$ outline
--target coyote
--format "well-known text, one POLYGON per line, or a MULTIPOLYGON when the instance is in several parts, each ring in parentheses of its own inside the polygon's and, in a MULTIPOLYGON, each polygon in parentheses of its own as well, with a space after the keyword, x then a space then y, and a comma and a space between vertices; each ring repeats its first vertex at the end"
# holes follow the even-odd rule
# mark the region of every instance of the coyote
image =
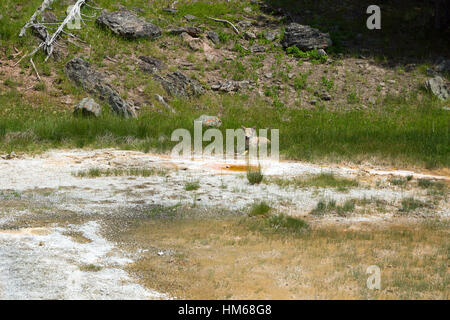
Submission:
POLYGON ((242 127, 243 131, 244 129, 245 137, 245 152, 247 153, 251 145, 257 146, 263 144, 270 145, 271 141, 265 137, 258 137, 256 128, 247 128, 243 126, 242 127))

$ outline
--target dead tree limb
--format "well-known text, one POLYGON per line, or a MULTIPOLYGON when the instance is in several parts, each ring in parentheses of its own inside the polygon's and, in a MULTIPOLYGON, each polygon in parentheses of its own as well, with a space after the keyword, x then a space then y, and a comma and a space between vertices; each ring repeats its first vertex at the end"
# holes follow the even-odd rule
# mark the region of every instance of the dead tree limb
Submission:
POLYGON ((46 56, 45 62, 48 60, 53 51, 53 46, 57 39, 59 37, 66 25, 75 19, 79 19, 83 22, 81 15, 81 7, 85 4, 86 0, 78 0, 73 6, 72 8, 64 20, 52 36, 46 41, 45 42, 45 46, 44 48, 47 53, 47 58, 46 56))
POLYGON ((55 0, 44 0, 40 7, 37 9, 33 15, 29 20, 24 26, 21 30, 19 34, 19 37, 23 37, 26 32, 26 30, 34 24, 35 24, 36 20, 36 18, 40 15, 48 8, 49 8, 54 1, 55 0))
POLYGON ((237 34, 241 33, 239 31, 234 24, 227 20, 219 19, 215 18, 207 17, 209 19, 217 22, 221 22, 229 24, 237 34))
POLYGON ((30 61, 34 70, 36 73, 38 80, 41 81, 41 79, 36 67, 34 63, 32 58, 30 58, 30 61))

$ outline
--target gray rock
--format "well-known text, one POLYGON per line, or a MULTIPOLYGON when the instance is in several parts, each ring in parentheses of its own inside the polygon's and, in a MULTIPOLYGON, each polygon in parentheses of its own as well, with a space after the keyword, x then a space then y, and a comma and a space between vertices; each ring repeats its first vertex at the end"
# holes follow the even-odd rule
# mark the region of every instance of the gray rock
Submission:
POLYGON ((442 73, 450 73, 450 60, 443 60, 443 61, 439 63, 436 67, 436 71, 442 73))
POLYGON ((287 48, 295 45, 301 50, 306 51, 316 49, 325 49, 332 45, 331 39, 328 33, 323 33, 316 29, 309 26, 303 25, 296 23, 291 23, 286 29, 284 37, 282 44, 284 48, 287 48))
POLYGON ((142 61, 139 65, 140 69, 144 72, 149 73, 155 73, 160 71, 164 69, 166 69, 166 65, 160 60, 159 59, 147 56, 142 56, 138 58, 142 61))
POLYGON ((189 14, 185 15, 184 18, 188 21, 192 21, 196 19, 197 19, 197 17, 193 15, 189 14))
POLYGON ((321 49, 317 50, 318 55, 323 56, 328 56, 328 55, 325 50, 321 49))
POLYGON ((216 84, 212 85, 211 88, 212 90, 217 91, 227 92, 227 93, 239 91, 240 89, 244 89, 248 87, 250 83, 246 80, 240 81, 227 80, 223 80, 221 81, 220 81, 216 84))
POLYGON ((207 38, 211 40, 215 45, 216 43, 216 45, 220 43, 220 39, 218 34, 217 33, 213 31, 209 31, 207 34, 207 38))
POLYGON ((265 39, 269 41, 274 41, 277 37, 278 39, 279 33, 275 31, 275 32, 268 31, 263 34, 263 35, 265 39))
POLYGON ((97 19, 97 23, 110 29, 116 34, 124 36, 126 38, 136 39, 137 38, 144 38, 155 39, 161 36, 161 29, 157 26, 151 23, 147 22, 143 19, 138 17, 135 13, 127 10, 121 10, 119 11, 111 12, 103 11, 101 15, 97 19))
POLYGON ((202 115, 197 119, 194 121, 198 121, 202 122, 202 126, 207 127, 212 127, 219 128, 222 124, 222 123, 221 119, 215 116, 203 115, 202 115))
POLYGON ((261 53, 266 51, 266 48, 262 45, 253 45, 250 49, 252 53, 261 53))
POLYGON ((433 78, 426 81, 425 86, 428 90, 432 92, 435 96, 442 100, 445 100, 449 98, 450 94, 450 87, 442 77, 437 76, 433 78))
POLYGON ((81 58, 74 58, 65 65, 65 72, 69 79, 89 93, 95 95, 102 100, 107 101, 113 111, 114 112, 125 117, 137 117, 134 108, 121 98, 119 94, 106 80, 104 75, 91 68, 90 64, 81 58))
POLYGON ((245 29, 250 27, 252 26, 252 22, 247 20, 242 20, 244 21, 239 21, 236 25, 237 27, 241 29, 245 29))
POLYGON ((330 94, 325 90, 321 90, 320 92, 318 91, 315 92, 315 94, 317 97, 318 95, 320 99, 324 101, 330 101, 332 98, 330 94))
POLYGON ((438 73, 433 69, 431 68, 427 68, 426 70, 426 74, 431 77, 437 76, 438 73))
POLYGON ((186 33, 193 37, 198 37, 202 34, 202 30, 200 28, 192 26, 187 26, 189 27, 183 27, 173 28, 168 30, 168 33, 176 35, 179 35, 183 33, 186 33))
POLYGON ((256 39, 256 35, 252 32, 250 31, 246 31, 244 35, 245 39, 249 40, 250 39, 256 39))
POLYGON ((80 113, 84 116, 92 116, 99 117, 101 114, 101 108, 99 104, 95 102, 95 100, 91 98, 85 98, 82 100, 75 106, 74 111, 75 114, 80 114, 80 113))
POLYGON ((170 95, 179 97, 183 97, 198 96, 204 93, 206 91, 201 84, 197 81, 189 77, 181 72, 177 71, 178 72, 170 73, 163 77, 155 76, 155 79, 160 82, 163 87, 170 95))

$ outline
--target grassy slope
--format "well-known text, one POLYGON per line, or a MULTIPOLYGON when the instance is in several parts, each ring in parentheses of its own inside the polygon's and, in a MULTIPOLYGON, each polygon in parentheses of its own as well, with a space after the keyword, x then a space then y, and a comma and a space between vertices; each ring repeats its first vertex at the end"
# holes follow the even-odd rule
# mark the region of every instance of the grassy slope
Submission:
MULTIPOLYGON (((223 121, 223 129, 238 128, 243 124, 260 128, 280 128, 280 148, 283 155, 289 158, 313 161, 332 161, 351 160, 355 162, 376 157, 387 163, 412 164, 431 167, 450 165, 449 113, 441 108, 444 104, 418 89, 385 97, 376 108, 336 112, 319 105, 316 109, 288 108, 252 94, 220 95, 209 93, 201 97, 184 100, 176 99, 170 103, 177 109, 178 114, 160 113, 144 106, 138 119, 126 120, 115 117, 106 112, 100 119, 81 119, 72 117, 69 107, 62 107, 57 101, 62 96, 74 96, 76 101, 84 96, 83 92, 73 87, 62 72, 64 64, 76 54, 81 54, 97 67, 123 75, 121 86, 121 93, 126 99, 129 91, 138 86, 143 86, 150 102, 155 92, 162 93, 161 87, 147 76, 126 64, 106 65, 104 57, 119 55, 152 55, 163 59, 171 65, 165 47, 167 42, 175 55, 181 48, 177 44, 177 39, 167 35, 156 41, 127 41, 98 28, 93 22, 88 22, 88 26, 78 34, 93 46, 89 54, 74 46, 69 46, 67 55, 57 62, 42 63, 43 55, 39 55, 35 60, 41 74, 51 73, 56 79, 51 86, 30 96, 16 88, 22 85, 20 79, 12 79, 15 83, 0 84, 0 149, 7 152, 40 150, 52 147, 95 147, 116 146, 144 150, 168 151, 174 145, 169 140, 172 131, 177 128, 193 128, 192 121, 202 113, 221 114, 223 121), (206 105, 208 110, 198 110, 198 105, 206 105)), ((232 43, 235 39, 226 26, 206 20, 205 16, 226 17, 232 21, 238 20, 243 7, 250 5, 248 1, 239 1, 233 6, 218 1, 213 4, 203 1, 192 3, 180 0, 179 13, 174 16, 162 12, 162 8, 168 6, 168 1, 155 1, 151 8, 146 0, 121 1, 124 6, 143 8, 142 15, 151 19, 163 28, 184 24, 183 15, 188 13, 198 16, 204 28, 218 31, 222 37, 232 43)), ((35 44, 35 39, 29 35, 22 39, 17 39, 17 33, 41 1, 35 0, 29 6, 17 5, 15 1, 7 0, 0 5, 8 23, 0 23, 0 36, 8 58, 14 53, 13 44, 20 49, 30 50, 35 44)), ((223 65, 203 66, 203 62, 196 61, 199 74, 206 68, 217 68, 230 79, 243 71, 250 78, 252 68, 244 66, 241 71, 238 61, 223 65)), ((98 5, 111 10, 115 8, 111 1, 98 0, 98 5)), ((272 47, 267 55, 285 57, 281 49, 272 47)), ((31 68, 24 61, 21 65, 24 74, 32 74, 31 68)), ((64 8, 56 3, 54 12, 62 12, 64 8)), ((0 75, 2 79, 9 79, 7 75, 0 75)), ((258 7, 252 6, 257 13, 258 7)))

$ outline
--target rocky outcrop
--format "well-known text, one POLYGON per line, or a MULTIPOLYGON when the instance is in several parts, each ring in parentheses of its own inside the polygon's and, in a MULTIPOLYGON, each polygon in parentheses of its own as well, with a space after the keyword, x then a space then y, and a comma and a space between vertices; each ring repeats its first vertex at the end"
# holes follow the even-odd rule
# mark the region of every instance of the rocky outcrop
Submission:
POLYGON ((250 82, 246 80, 240 81, 227 80, 223 80, 211 86, 211 89, 215 91, 220 91, 228 93, 233 92, 239 91, 239 90, 247 88, 250 84, 250 82))
POLYGON ((204 87, 196 80, 193 79, 179 71, 173 73, 168 74, 163 77, 159 76, 155 76, 155 79, 160 82, 163 87, 170 95, 180 97, 188 97, 202 95, 205 91, 204 87))
POLYGON ((91 116, 98 117, 101 115, 101 106, 97 103, 91 98, 85 98, 79 102, 75 107, 74 110, 74 114, 80 114, 87 117, 91 116))
POLYGON ((183 27, 173 28, 168 30, 168 33, 176 35, 179 35, 183 33, 186 33, 193 37, 197 38, 198 36, 199 38, 202 33, 202 31, 200 28, 192 26, 187 26, 189 27, 183 27))
POLYGON ((139 57, 140 61, 139 66, 142 71, 148 73, 156 73, 164 69, 166 69, 166 66, 163 61, 160 60, 156 58, 147 56, 141 56, 139 57))
POLYGON ((155 39, 161 36, 162 31, 159 27, 151 23, 147 22, 143 19, 138 17, 135 13, 127 10, 122 10, 120 11, 111 12, 103 11, 102 13, 97 19, 97 23, 102 26, 106 27, 116 34, 129 38, 133 39, 140 38, 144 38, 155 39))
POLYGON ((317 49, 325 49, 332 45, 331 39, 328 33, 323 33, 317 29, 305 25, 301 25, 297 23, 291 23, 286 29, 282 44, 284 48, 295 46, 301 50, 306 51, 317 49))
POLYGON ((207 33, 207 38, 213 42, 214 44, 218 45, 220 43, 220 39, 219 35, 215 32, 214 31, 210 31, 208 32, 207 33))
POLYGON ((437 76, 433 78, 426 81, 425 86, 428 90, 432 92, 435 96, 442 100, 445 100, 449 98, 450 94, 450 88, 449 86, 443 78, 439 76, 437 76))
POLYGON ((74 58, 65 65, 65 72, 69 79, 89 93, 95 95, 102 100, 106 101, 114 112, 125 117, 135 117, 136 115, 134 108, 121 98, 118 92, 106 81, 105 76, 92 68, 88 62, 80 58, 74 58))

